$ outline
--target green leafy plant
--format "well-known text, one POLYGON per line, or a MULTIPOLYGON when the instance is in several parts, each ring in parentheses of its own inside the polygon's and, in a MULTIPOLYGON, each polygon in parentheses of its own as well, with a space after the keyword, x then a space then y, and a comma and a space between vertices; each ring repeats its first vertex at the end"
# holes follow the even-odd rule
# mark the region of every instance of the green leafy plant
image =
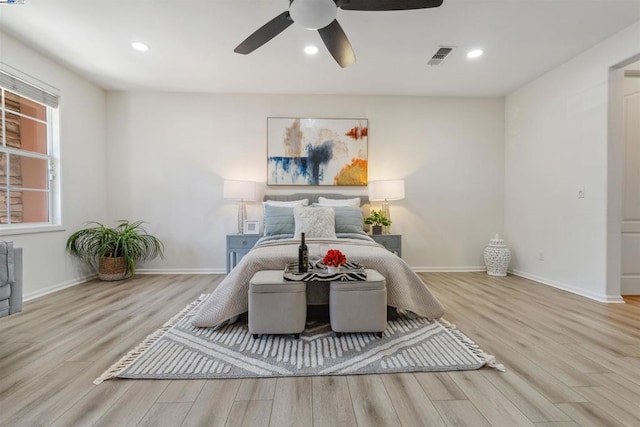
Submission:
POLYGON ((375 211, 377 210, 372 210, 370 216, 364 218, 364 223, 366 224, 378 226, 391 226, 392 221, 385 216, 383 210, 375 211))
POLYGON ((116 227, 110 228, 98 222, 90 222, 86 224, 95 226, 82 229, 72 234, 67 240, 66 249, 72 255, 84 261, 98 269, 99 264, 102 258, 123 258, 125 266, 125 275, 135 274, 135 267, 137 262, 155 258, 159 256, 163 258, 164 245, 157 237, 148 234, 142 225, 143 221, 130 222, 122 219, 116 227))

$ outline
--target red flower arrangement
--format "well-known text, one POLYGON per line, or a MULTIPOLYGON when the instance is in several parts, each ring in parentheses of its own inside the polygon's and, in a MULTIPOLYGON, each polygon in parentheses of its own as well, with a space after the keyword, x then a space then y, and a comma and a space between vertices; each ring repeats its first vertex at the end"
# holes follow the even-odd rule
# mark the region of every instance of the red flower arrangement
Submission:
POLYGON ((346 264, 346 257, 341 251, 334 249, 330 249, 324 257, 323 262, 326 266, 333 267, 338 267, 346 264))

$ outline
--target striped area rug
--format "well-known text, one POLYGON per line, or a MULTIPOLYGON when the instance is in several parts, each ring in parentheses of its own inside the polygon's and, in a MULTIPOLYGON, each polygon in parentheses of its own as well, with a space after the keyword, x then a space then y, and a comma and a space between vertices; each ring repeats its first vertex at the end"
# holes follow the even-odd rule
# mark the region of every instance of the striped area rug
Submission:
POLYGON ((493 357, 485 353, 470 339, 445 320, 431 321, 420 318, 413 319, 403 316, 388 322, 388 327, 381 338, 369 333, 345 334, 337 338, 326 322, 309 322, 298 340, 288 335, 264 335, 255 340, 249 332, 246 323, 238 322, 219 329, 192 327, 191 318, 204 296, 202 296, 131 351, 96 380, 96 384, 113 377, 137 379, 184 379, 338 375, 403 372, 474 370, 486 365, 500 370, 504 369, 493 357))

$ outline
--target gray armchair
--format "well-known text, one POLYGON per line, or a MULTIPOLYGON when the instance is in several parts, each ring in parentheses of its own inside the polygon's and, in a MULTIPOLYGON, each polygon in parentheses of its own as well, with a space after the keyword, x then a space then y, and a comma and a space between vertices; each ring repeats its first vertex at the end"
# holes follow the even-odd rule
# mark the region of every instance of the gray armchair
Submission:
POLYGON ((0 317, 16 313, 22 311, 23 287, 23 278, 22 274, 23 266, 23 257, 22 248, 14 248, 12 242, 0 242, 0 317))

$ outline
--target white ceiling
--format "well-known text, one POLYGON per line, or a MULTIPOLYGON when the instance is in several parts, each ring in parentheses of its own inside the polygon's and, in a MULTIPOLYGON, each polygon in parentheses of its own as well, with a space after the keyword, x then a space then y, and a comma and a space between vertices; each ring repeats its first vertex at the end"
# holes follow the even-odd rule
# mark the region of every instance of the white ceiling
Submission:
POLYGON ((451 96, 503 96, 615 33, 640 20, 640 0, 445 0, 441 8, 410 11, 382 12, 338 11, 338 18, 356 53, 357 63, 342 70, 325 49, 317 32, 302 29, 294 24, 270 42, 247 56, 236 54, 232 50, 251 33, 287 8, 289 0, 26 0, 25 5, 0 5, 0 29, 79 73, 105 89, 243 93, 386 94, 451 96), (427 62, 439 46, 458 46, 457 50, 438 67, 427 66, 427 62), (483 48, 486 55, 472 62, 465 57, 466 50, 483 48), (129 44, 136 39, 150 45, 150 51, 143 53, 132 50, 129 44), (306 44, 317 44, 321 51, 311 58, 301 51, 306 44))

